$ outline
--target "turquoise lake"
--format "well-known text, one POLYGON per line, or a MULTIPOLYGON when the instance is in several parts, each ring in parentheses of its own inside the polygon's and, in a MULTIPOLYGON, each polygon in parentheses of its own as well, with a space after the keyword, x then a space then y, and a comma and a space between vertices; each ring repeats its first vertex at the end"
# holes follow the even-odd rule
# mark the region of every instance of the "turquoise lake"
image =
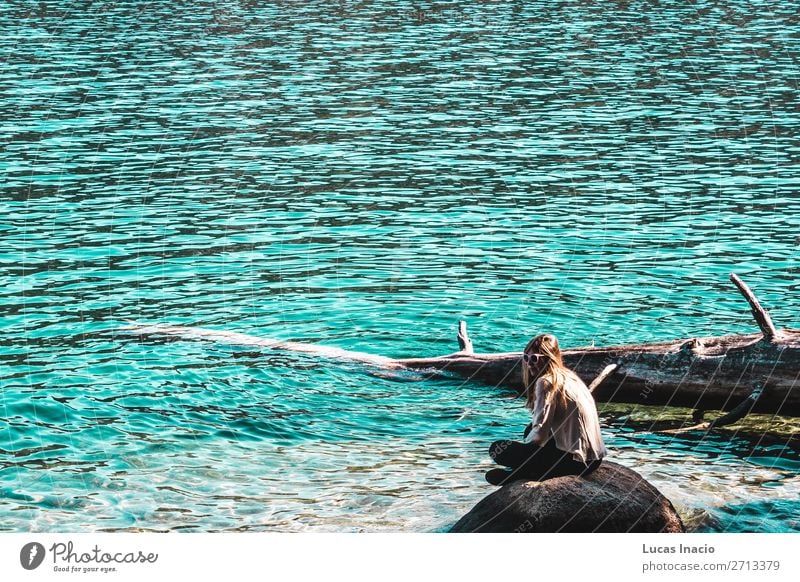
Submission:
MULTIPOLYGON (((519 351, 533 334, 550 330, 566 348, 757 331, 748 306, 727 278, 735 271, 753 288, 779 327, 800 327, 800 23, 795 6, 773 2, 370 2, 99 2, 0 2, 0 531, 408 531, 444 531, 493 488, 483 481, 489 442, 520 437, 528 418, 520 400, 496 387, 445 380, 379 377, 360 365, 297 354, 209 342, 142 340, 118 331, 129 322, 179 324, 315 343, 401 358, 455 352, 457 322, 466 319, 477 352, 519 351)), ((800 420, 760 418, 747 429, 673 437, 648 432, 649 417, 690 412, 600 405, 602 428, 612 459, 637 470, 669 497, 693 531, 800 532, 800 420)))

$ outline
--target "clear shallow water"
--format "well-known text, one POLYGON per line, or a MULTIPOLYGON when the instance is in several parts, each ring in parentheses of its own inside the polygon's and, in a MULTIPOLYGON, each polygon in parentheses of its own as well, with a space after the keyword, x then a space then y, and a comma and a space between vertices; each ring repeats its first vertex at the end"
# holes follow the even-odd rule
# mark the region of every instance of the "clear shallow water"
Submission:
MULTIPOLYGON (((7 531, 105 529, 427 531, 444 529, 491 489, 481 482, 489 441, 518 433, 526 422, 520 403, 491 388, 454 382, 407 382, 375 377, 359 367, 286 354, 188 342, 138 342, 111 332, 127 320, 198 325, 400 356, 453 352, 456 321, 466 317, 478 351, 517 350, 536 331, 553 330, 566 346, 652 340, 753 330, 746 305, 726 279, 735 270, 754 288, 779 325, 799 325, 798 271, 800 116, 796 107, 800 26, 792 8, 743 2, 582 5, 356 3, 255 5, 237 2, 36 3, 0 4, 0 303, 0 396, 0 528, 7 531)), ((611 409, 603 411, 604 431, 616 457, 651 479, 698 529, 716 531, 797 531, 799 447, 785 430, 777 442, 753 433, 703 442, 632 433, 629 417, 611 409)))

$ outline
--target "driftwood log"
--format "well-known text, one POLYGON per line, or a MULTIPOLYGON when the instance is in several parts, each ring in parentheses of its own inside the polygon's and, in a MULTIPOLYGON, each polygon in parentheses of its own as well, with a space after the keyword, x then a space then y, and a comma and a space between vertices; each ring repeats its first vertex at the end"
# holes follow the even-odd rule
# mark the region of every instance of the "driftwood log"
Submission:
MULTIPOLYGON (((574 370, 591 387, 597 401, 687 407, 702 410, 714 409, 731 410, 744 403, 749 403, 748 411, 795 416, 800 416, 800 330, 776 329, 768 313, 738 276, 732 274, 731 279, 747 300, 761 333, 685 339, 647 344, 634 344, 606 347, 587 347, 563 350, 565 364, 574 370), (751 398, 754 385, 761 385, 757 398, 751 398)), ((501 354, 476 354, 467 350, 439 358, 402 359, 397 362, 408 368, 443 370, 462 377, 521 390, 521 354, 517 352, 501 354)))
MULTIPOLYGON (((750 289, 733 273, 730 278, 747 300, 761 333, 685 339, 655 343, 567 349, 563 351, 564 360, 592 389, 597 401, 608 402, 690 407, 699 410, 731 410, 746 402, 748 411, 800 416, 800 388, 795 388, 800 380, 800 330, 778 329, 750 289), (754 384, 761 387, 756 398, 751 398, 754 384)), ((244 334, 187 327, 160 325, 130 325, 124 330, 139 336, 177 336, 184 339, 202 339, 301 352, 332 358, 342 358, 386 369, 408 369, 424 371, 429 376, 448 375, 521 391, 522 352, 487 354, 475 353, 464 322, 460 322, 458 336, 460 351, 440 357, 397 359, 318 345, 261 338, 244 334)))

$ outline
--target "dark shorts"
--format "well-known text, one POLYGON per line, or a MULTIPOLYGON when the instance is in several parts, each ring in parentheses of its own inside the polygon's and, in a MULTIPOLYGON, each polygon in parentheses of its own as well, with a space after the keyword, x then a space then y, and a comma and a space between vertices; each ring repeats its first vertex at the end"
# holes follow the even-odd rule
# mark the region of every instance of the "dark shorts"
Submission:
POLYGON ((569 475, 586 475, 592 472, 600 465, 601 461, 596 461, 586 464, 575 460, 570 453, 565 453, 556 447, 553 438, 541 446, 531 443, 524 443, 516 441, 502 440, 494 442, 489 449, 489 454, 495 462, 508 468, 504 475, 497 470, 491 471, 492 475, 491 481, 488 472, 486 477, 490 482, 512 480, 512 479, 543 480, 555 477, 569 475))

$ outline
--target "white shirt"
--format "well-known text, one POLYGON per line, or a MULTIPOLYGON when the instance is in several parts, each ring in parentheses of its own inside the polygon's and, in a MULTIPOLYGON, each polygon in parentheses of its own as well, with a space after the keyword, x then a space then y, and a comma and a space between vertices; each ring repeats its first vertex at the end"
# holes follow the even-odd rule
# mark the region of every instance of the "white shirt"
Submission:
POLYGON ((535 397, 531 431, 525 439, 524 443, 537 442, 543 444, 553 437, 558 449, 572 454, 573 459, 587 464, 592 461, 602 459, 607 453, 600 431, 598 416, 594 400, 586 385, 575 374, 566 376, 564 387, 567 403, 565 411, 553 401, 553 391, 544 389, 546 380, 539 378, 535 385, 535 397))

